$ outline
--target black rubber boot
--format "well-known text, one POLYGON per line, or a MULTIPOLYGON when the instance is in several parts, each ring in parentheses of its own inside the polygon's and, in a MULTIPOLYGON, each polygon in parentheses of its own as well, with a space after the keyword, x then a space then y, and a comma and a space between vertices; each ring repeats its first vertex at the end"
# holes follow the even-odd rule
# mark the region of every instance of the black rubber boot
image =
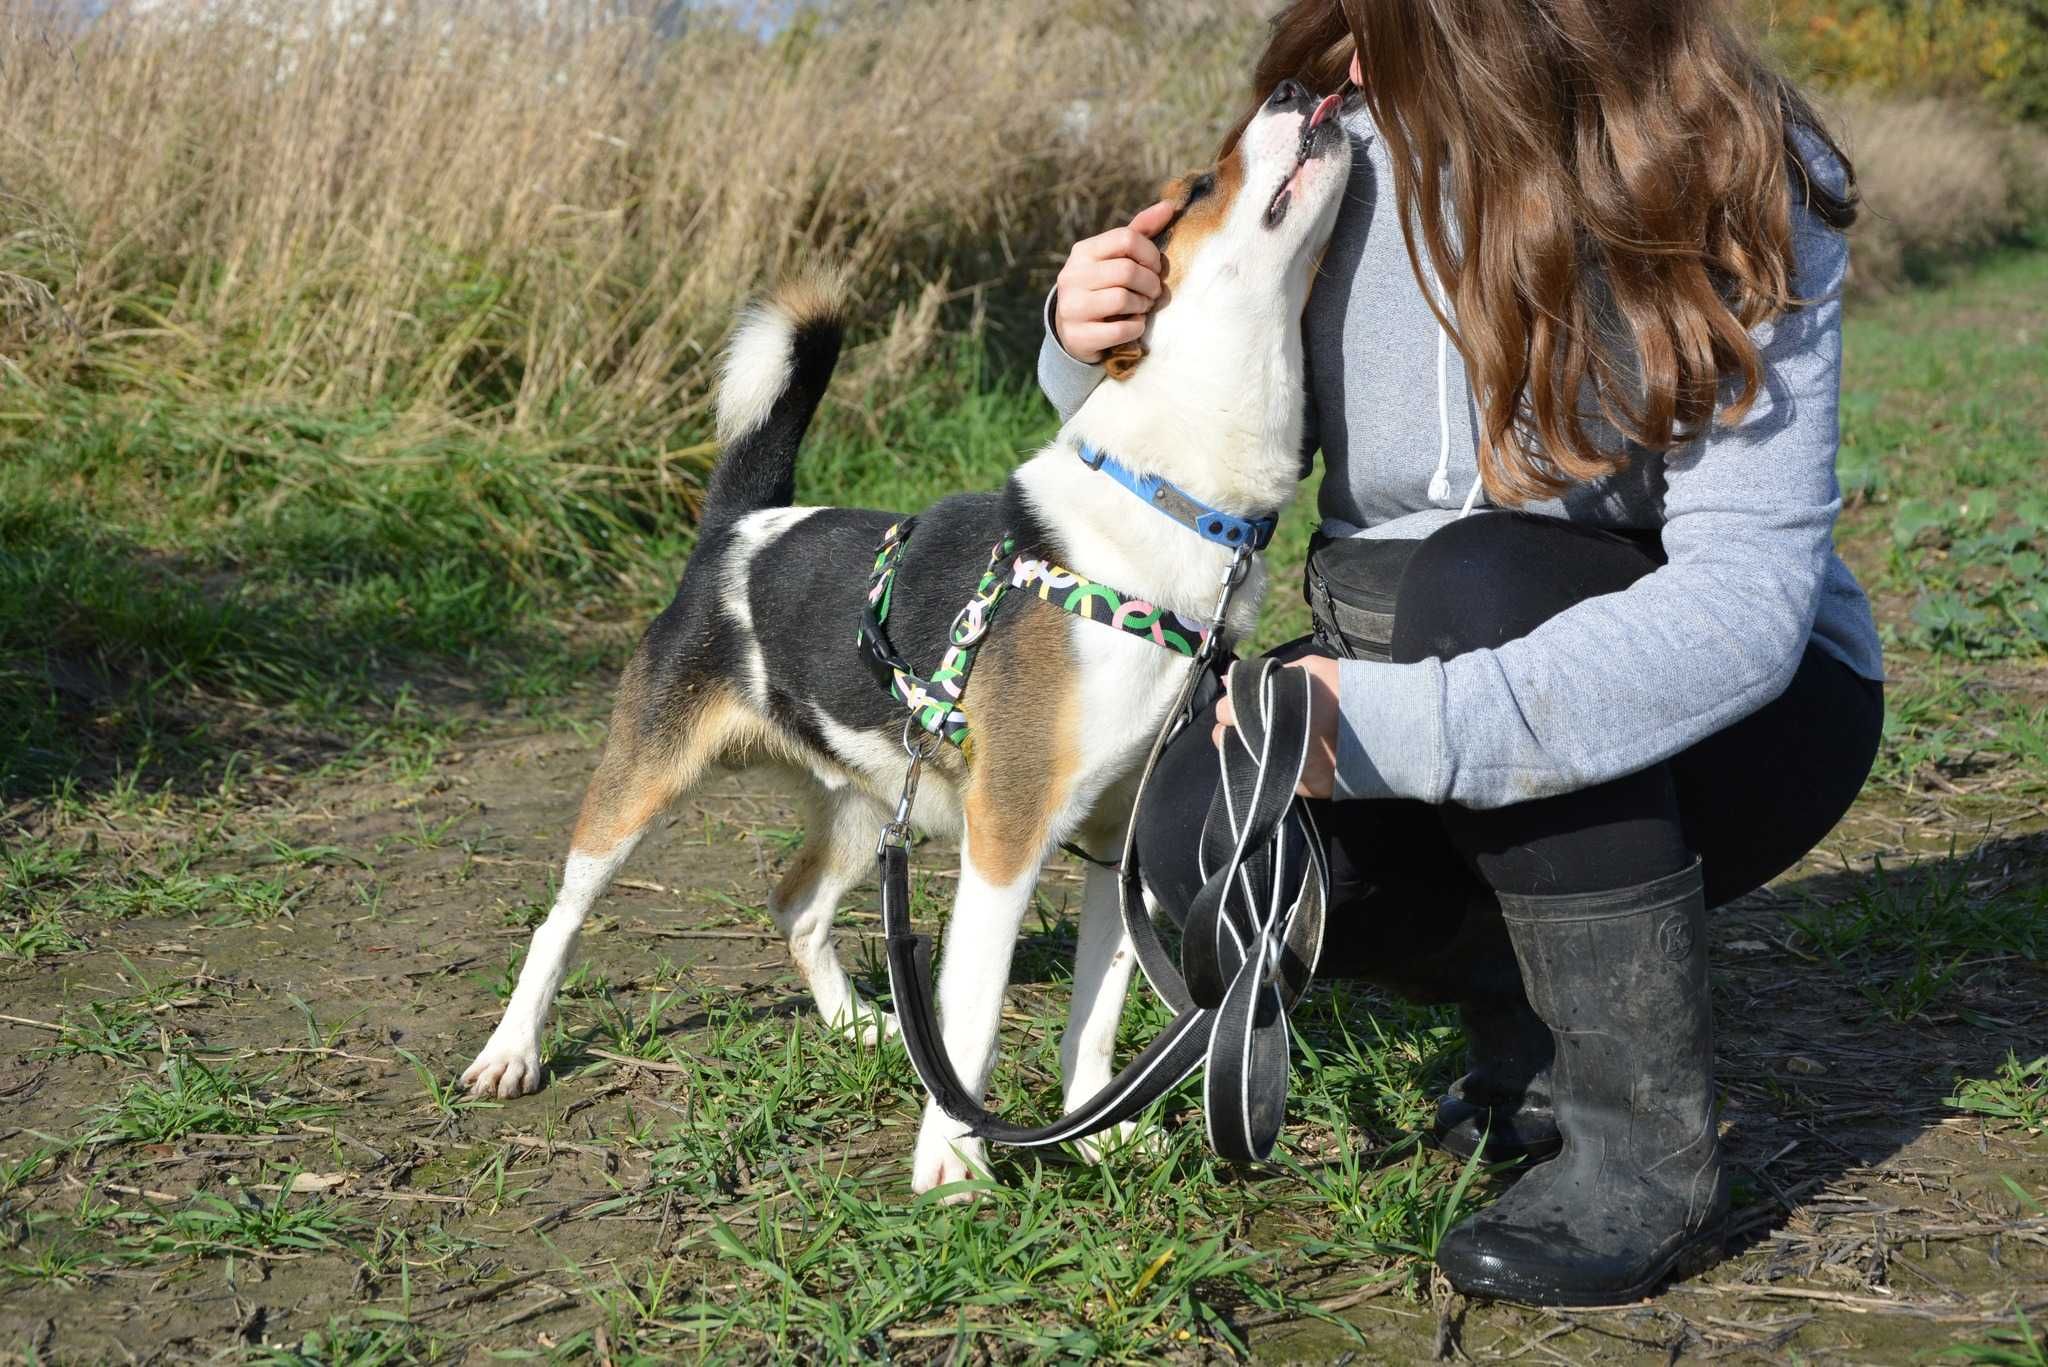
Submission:
POLYGON ((1698 865, 1639 887, 1575 896, 1500 897, 1534 1012, 1552 1027, 1558 1046, 1549 1081, 1562 1153, 1518 1181, 1497 1202, 1447 1233, 1436 1258, 1455 1288, 1470 1295, 1550 1305, 1614 1304, 1639 1299, 1656 1289, 1685 1255, 1711 1240, 1728 1208, 1728 1190, 1717 1138, 1712 1075, 1711 1011, 1704 944, 1704 896, 1698 865))
POLYGON ((1414 1001, 1457 1003, 1467 1045, 1467 1072, 1439 1099, 1428 1137, 1439 1147, 1465 1160, 1483 1147, 1484 1162, 1542 1162, 1558 1153, 1560 1142, 1550 1102, 1548 1072, 1555 1048, 1550 1030, 1528 1005, 1517 957, 1502 918, 1501 903, 1490 890, 1476 884, 1461 901, 1451 935, 1426 951, 1391 957, 1377 976, 1381 984, 1414 1001))
POLYGON ((1511 995, 1458 1004, 1468 1048, 1468 1070, 1439 1100, 1430 1135, 1438 1147, 1465 1160, 1480 1152, 1484 1162, 1496 1163, 1522 1159, 1533 1164, 1554 1157, 1562 1145, 1551 1105, 1549 1072, 1554 1050, 1553 1036, 1519 991, 1511 995))

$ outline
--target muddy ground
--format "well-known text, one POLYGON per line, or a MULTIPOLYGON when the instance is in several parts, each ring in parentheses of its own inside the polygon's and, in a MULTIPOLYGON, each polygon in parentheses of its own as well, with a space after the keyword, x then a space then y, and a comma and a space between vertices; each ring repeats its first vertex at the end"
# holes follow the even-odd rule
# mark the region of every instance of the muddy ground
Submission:
MULTIPOLYGON (((660 1164, 652 1132, 687 1118, 716 1077, 672 1061, 727 1058, 734 1018, 840 1049, 814 1022, 760 906, 793 841, 795 814, 772 780, 723 774, 674 813, 600 909, 545 1091, 506 1105, 470 1106, 441 1093, 489 1032, 527 927, 545 906, 567 825, 594 758, 594 692, 550 727, 484 722, 466 744, 411 775, 284 779, 260 800, 195 819, 188 809, 137 810, 83 833, 97 862, 154 869, 182 841, 213 851, 193 871, 270 882, 161 915, 146 904, 68 922, 77 942, 61 952, 0 960, 0 1357, 24 1361, 184 1361, 293 1351, 298 1361, 380 1361, 507 1351, 628 1360, 616 1294, 651 1259, 678 1268, 689 1299, 769 1294, 758 1271, 734 1268, 712 1231, 798 1218, 774 1172, 737 1171, 707 1199, 633 1200, 660 1164), (100 1133, 133 1117, 127 1089, 161 1077, 171 1056, 199 1057, 259 1081, 255 1097, 291 1101, 265 1122, 161 1138, 100 1133), (170 1219, 210 1193, 244 1209, 333 1209, 340 1231, 250 1238, 170 1219), (630 1002, 663 984, 690 1002, 640 1029, 607 1021, 600 999, 630 1002)), ((1584 1313, 1469 1305, 1431 1285, 1414 1257, 1300 1258, 1315 1221, 1217 1210, 1232 1247, 1269 1255, 1294 1310, 1225 1305, 1232 1333, 1265 1360, 1627 1362, 1901 1362, 1992 1337, 2048 1305, 2048 1139, 2032 1121, 1957 1109, 1957 1079, 1993 1079, 2008 1056, 2048 1053, 2048 964, 1992 946, 1930 970, 1850 928, 1883 860, 1893 911, 1924 893, 1984 906, 2040 886, 2048 869, 2048 814, 2033 799, 1932 790, 1871 796, 1802 867, 1712 922, 1724 1122, 1742 1193, 1723 1261, 1648 1304, 1584 1313)), ((814 1133, 790 1115, 789 1159, 856 1183, 874 1200, 905 1203, 916 1088, 898 1049, 883 1055, 868 1098, 814 1133)), ((830 1356, 823 1342, 749 1332, 661 1338, 689 1315, 628 1312, 642 1355, 830 1356)), ((913 1318, 863 1342, 862 1352, 911 1357, 1016 1356, 1016 1347, 913 1318)), ((1228 1338, 1181 1331, 1121 1341, 1116 1354, 1227 1352, 1228 1338)), ((841 923, 850 963, 873 965, 871 891, 860 892, 841 923)), ((1047 882, 1053 938, 1077 880, 1058 865, 1047 882)))

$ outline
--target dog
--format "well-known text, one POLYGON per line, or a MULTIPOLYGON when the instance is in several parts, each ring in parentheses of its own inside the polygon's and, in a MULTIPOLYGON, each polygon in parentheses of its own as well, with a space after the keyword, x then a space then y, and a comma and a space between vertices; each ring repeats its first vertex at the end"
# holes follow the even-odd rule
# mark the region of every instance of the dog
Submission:
MULTIPOLYGON (((826 1022, 876 1042, 894 1021, 855 993, 831 939, 838 902, 867 873, 905 777, 908 711, 867 669, 854 647, 888 513, 793 505, 797 450, 838 359, 843 299, 834 285, 791 285, 741 318, 726 360, 716 414, 723 451, 708 484, 699 537, 672 602, 651 625, 624 671, 604 749, 575 826, 556 901, 534 936, 503 1018, 461 1080, 475 1094, 511 1098, 540 1087, 543 1028, 584 917, 656 818, 714 766, 776 765, 807 780, 806 837, 768 907, 826 1022)), ((1275 517, 1299 483, 1305 392, 1299 320, 1346 181, 1352 148, 1332 109, 1290 81, 1273 92, 1221 163, 1166 187, 1178 209, 1162 237, 1164 290, 1141 339, 1109 354, 1108 376, 1049 446, 1021 465, 998 493, 949 496, 924 511, 903 543, 886 628, 906 662, 933 663, 1001 541, 1188 619, 1205 622, 1238 552, 1148 508, 1079 452, 1094 449, 1227 515, 1275 517)), ((1111 854, 1120 847, 1142 764, 1189 662, 1127 630, 1106 629, 1021 588, 1011 591, 987 632, 959 708, 970 726, 971 749, 938 746, 910 813, 917 828, 960 840, 960 873, 937 986, 943 1041, 959 1075, 977 1094, 987 1087, 1014 945, 1043 863, 1063 841, 1111 854)), ((1121 927, 1115 873, 1091 864, 1086 873, 1071 1012, 1062 1046, 1064 1101, 1071 1110, 1104 1086, 1134 959, 1121 927)), ((928 1103, 913 1156, 912 1188, 921 1193, 986 1170, 980 1140, 928 1103)), ((1265 571, 1255 556, 1223 624, 1227 640, 1241 640, 1255 622, 1265 571)))

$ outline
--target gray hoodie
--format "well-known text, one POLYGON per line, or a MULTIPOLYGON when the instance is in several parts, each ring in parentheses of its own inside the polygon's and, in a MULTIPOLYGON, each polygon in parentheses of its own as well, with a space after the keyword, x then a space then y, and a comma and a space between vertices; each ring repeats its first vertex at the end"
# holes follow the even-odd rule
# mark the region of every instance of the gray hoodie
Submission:
MULTIPOLYGON (((1637 451, 1626 470, 1524 510, 1594 527, 1659 531, 1668 562, 1624 591, 1581 602, 1504 647, 1404 665, 1346 661, 1341 664, 1337 796, 1399 797, 1491 808, 1585 787, 1656 764, 1757 710, 1786 688, 1810 643, 1868 679, 1882 679, 1881 649, 1867 600, 1831 544, 1841 500, 1835 473, 1845 241, 1800 204, 1794 203, 1795 295, 1812 303, 1755 331, 1765 370, 1762 392, 1742 422, 1662 455, 1637 451)), ((1390 164, 1366 112, 1346 118, 1355 146, 1351 184, 1304 318, 1312 439, 1326 459, 1320 511, 1326 534, 1419 539, 1483 502, 1476 471, 1476 411, 1459 352, 1447 342, 1413 275, 1394 204, 1390 164)), ((1104 373, 1067 355, 1049 329, 1038 366, 1041 387, 1065 420, 1072 417, 1104 373)), ((1823 145, 1810 137, 1800 150, 1818 178, 1842 175, 1823 145)))

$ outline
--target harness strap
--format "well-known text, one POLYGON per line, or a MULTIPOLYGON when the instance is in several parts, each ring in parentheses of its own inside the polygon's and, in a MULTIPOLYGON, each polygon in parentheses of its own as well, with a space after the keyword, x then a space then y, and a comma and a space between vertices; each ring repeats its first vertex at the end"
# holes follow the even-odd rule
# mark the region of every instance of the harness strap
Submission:
POLYGON ((907 708, 918 727, 964 750, 969 744, 968 721, 959 705, 976 653, 1011 582, 1003 572, 1004 562, 1014 549, 1014 539, 1006 535, 991 550, 989 562, 974 594, 956 615, 948 633, 948 646, 930 677, 919 676, 895 650, 885 629, 898 563, 916 519, 908 518, 888 528, 876 555, 862 621, 855 640, 863 659, 882 687, 907 708))
POLYGON ((991 548, 989 562, 975 592, 955 616, 939 663, 929 676, 920 675, 895 651, 886 629, 897 571, 916 518, 907 518, 888 528, 876 554, 856 644, 863 660, 880 685, 908 710, 917 726, 966 752, 971 744, 968 720, 960 704, 979 648, 1009 588, 1033 590, 1040 599, 1084 619, 1124 632, 1190 658, 1201 652, 1212 630, 1167 608, 1127 594, 1041 558, 1015 554, 1015 538, 1007 534, 991 548))
POLYGON ((1039 598, 1070 613, 1136 636, 1183 655, 1194 656, 1210 629, 1167 608, 1128 595, 1046 560, 1020 555, 1012 562, 1012 587, 1033 590, 1039 598))

